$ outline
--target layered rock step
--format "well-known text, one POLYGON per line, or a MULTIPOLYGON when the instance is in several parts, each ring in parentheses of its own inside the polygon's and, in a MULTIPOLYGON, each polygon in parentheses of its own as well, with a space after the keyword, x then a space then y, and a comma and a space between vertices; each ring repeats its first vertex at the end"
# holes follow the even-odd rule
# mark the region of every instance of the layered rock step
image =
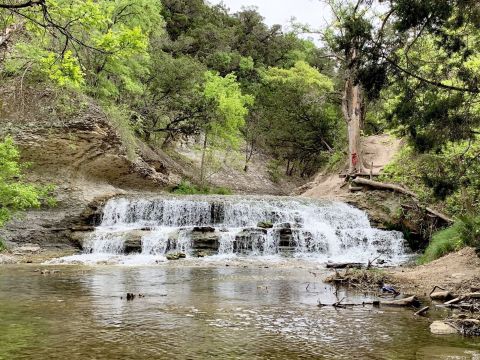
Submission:
MULTIPOLYGON (((174 228, 167 230, 163 229, 159 232, 156 228, 147 228, 119 231, 109 234, 109 238, 103 241, 119 242, 109 248, 120 248, 123 254, 142 253, 145 249, 146 239, 159 235, 156 240, 159 244, 163 241, 164 245, 159 247, 165 253, 177 251, 184 251, 192 254, 199 253, 210 255, 221 253, 222 245, 236 253, 244 254, 254 252, 265 253, 269 245, 272 253, 283 252, 293 252, 301 245, 298 240, 300 232, 306 240, 305 246, 309 247, 309 239, 313 240, 313 236, 300 228, 297 224, 283 223, 274 225, 258 227, 247 227, 234 230, 220 227, 206 226, 201 226, 174 228)), ((93 248, 88 238, 83 245, 84 249, 93 248)), ((327 245, 325 244, 322 250, 327 251, 327 245)))

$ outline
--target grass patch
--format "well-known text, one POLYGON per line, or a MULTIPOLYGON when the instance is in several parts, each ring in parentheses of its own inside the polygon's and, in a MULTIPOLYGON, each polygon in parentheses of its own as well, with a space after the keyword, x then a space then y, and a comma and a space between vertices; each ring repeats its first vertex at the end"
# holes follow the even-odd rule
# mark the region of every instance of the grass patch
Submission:
POLYGON ((441 230, 437 232, 433 235, 431 240, 423 255, 419 258, 418 263, 423 264, 430 262, 443 256, 451 252, 457 251, 464 246, 464 242, 461 236, 461 231, 463 224, 460 222, 456 222, 455 224, 448 228, 441 230))
POLYGON ((480 216, 462 216, 450 227, 439 231, 434 234, 425 252, 418 262, 424 264, 439 258, 451 252, 457 251, 466 246, 470 246, 475 248, 480 257, 480 216))
POLYGON ((178 185, 171 190, 172 193, 182 195, 210 194, 226 195, 230 195, 233 193, 230 189, 223 187, 202 187, 192 184, 188 181, 182 180, 179 185, 178 185))

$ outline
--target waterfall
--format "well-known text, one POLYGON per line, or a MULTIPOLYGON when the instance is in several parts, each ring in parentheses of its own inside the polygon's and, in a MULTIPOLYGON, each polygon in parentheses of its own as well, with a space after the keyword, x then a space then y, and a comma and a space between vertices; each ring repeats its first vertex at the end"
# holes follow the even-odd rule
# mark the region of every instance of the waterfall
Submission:
POLYGON ((366 213, 349 205, 339 202, 322 202, 297 198, 217 196, 186 196, 182 197, 134 198, 115 198, 108 201, 104 207, 101 225, 83 242, 84 254, 76 258, 88 256, 104 259, 110 257, 132 257, 164 260, 164 256, 170 252, 183 252, 189 257, 199 256, 213 259, 223 256, 243 257, 264 256, 293 257, 311 259, 318 261, 345 261, 364 262, 379 257, 388 264, 397 264, 405 259, 405 242, 400 232, 379 230, 371 227, 366 213))

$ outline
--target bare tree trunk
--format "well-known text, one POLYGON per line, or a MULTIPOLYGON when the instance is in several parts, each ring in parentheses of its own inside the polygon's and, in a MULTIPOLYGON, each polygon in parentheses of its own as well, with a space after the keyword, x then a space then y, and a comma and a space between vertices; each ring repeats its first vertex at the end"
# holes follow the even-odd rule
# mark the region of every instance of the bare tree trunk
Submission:
MULTIPOLYGON (((347 70, 347 77, 345 84, 342 101, 342 111, 347 124, 348 130, 349 152, 349 166, 348 173, 352 174, 364 171, 363 170, 363 160, 361 144, 361 131, 363 127, 364 113, 364 104, 363 91, 360 84, 355 84, 354 73, 354 69, 347 70)), ((349 63, 354 64, 356 53, 355 49, 352 53, 349 63)))
POLYGON ((205 185, 205 173, 206 159, 207 139, 207 132, 205 132, 203 147, 202 154, 201 162, 201 166, 200 183, 203 188, 205 185))

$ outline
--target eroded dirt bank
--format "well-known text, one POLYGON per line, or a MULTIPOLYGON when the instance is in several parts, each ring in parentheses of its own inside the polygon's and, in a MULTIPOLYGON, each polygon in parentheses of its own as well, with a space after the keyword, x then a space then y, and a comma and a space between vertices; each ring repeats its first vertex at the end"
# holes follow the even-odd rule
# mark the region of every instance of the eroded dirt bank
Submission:
POLYGON ((480 287, 480 259, 473 248, 465 248, 457 252, 452 253, 425 265, 398 268, 388 271, 389 276, 391 276, 392 280, 400 285, 404 291, 422 295, 428 295, 436 285, 454 293, 470 292, 471 287, 480 287))

